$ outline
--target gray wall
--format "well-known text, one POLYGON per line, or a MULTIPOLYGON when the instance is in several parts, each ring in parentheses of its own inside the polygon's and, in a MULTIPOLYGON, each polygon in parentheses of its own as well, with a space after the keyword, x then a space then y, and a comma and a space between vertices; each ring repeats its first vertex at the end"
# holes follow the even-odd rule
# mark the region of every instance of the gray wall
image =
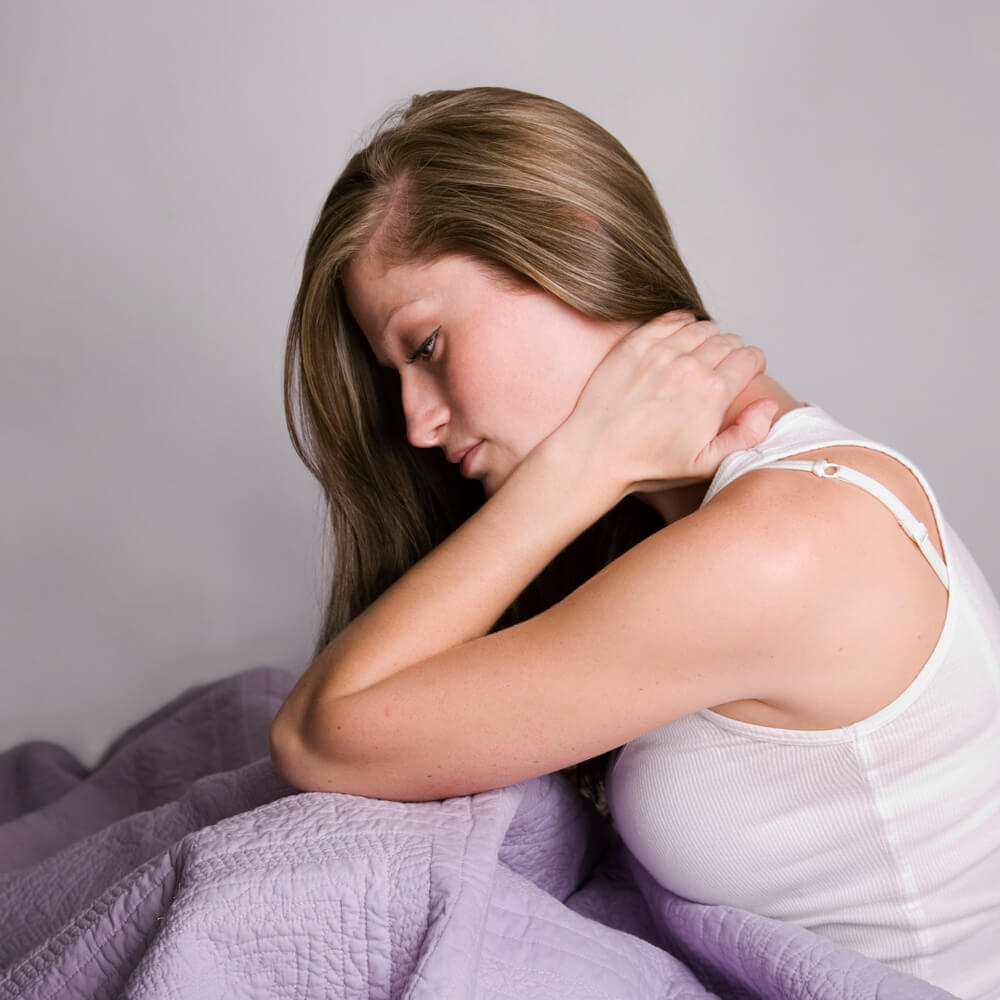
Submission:
POLYGON ((0 7, 0 460, 0 664, 0 748, 27 737, 53 738, 92 759, 116 732, 186 686, 256 664, 304 667, 318 617, 323 578, 317 493, 286 442, 280 394, 283 333, 308 232, 325 192, 361 133, 388 104, 425 89, 493 82, 541 92, 572 103, 606 125, 632 149, 654 179, 706 300, 723 325, 766 347, 772 372, 794 392, 915 457, 993 583, 1000 584, 1000 540, 994 524, 997 490, 996 347, 1000 5, 983 2, 748 2, 369 3, 7 0, 0 7))

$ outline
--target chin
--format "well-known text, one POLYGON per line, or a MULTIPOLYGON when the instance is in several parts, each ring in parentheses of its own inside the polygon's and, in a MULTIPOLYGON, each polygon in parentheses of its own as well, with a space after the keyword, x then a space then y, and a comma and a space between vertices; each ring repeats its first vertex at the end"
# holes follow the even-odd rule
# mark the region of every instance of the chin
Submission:
POLYGON ((493 496, 503 484, 507 476, 488 474, 481 478, 481 484, 485 495, 487 499, 493 496))
POLYGON ((509 464, 509 467, 503 468, 499 470, 495 468, 484 470, 480 479, 485 495, 487 499, 493 496, 502 486, 520 463, 520 458, 509 464))

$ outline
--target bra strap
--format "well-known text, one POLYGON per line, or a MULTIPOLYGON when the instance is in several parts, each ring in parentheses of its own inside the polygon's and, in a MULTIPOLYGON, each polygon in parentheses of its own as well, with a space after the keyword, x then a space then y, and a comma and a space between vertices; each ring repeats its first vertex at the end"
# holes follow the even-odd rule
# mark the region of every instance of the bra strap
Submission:
POLYGON ((890 510, 905 533, 915 542, 946 589, 949 589, 949 575, 947 567, 930 541, 927 527, 890 491, 877 481, 853 469, 824 460, 813 461, 781 460, 757 467, 765 469, 787 469, 811 472, 819 478, 843 480, 862 489, 878 499, 890 510))

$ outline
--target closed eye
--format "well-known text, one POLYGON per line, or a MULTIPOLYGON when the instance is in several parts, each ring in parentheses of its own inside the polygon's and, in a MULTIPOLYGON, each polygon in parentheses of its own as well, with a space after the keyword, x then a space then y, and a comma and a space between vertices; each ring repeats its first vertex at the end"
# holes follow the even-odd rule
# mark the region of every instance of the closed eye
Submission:
POLYGON ((440 327, 438 327, 420 344, 414 352, 407 357, 407 364, 411 364, 419 360, 428 360, 432 357, 437 338, 440 331, 440 327))

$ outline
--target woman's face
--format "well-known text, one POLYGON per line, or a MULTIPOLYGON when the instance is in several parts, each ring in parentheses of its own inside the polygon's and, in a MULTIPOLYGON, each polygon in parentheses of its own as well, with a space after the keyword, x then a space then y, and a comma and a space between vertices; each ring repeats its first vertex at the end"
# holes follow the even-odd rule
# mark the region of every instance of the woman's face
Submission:
POLYGON ((600 321, 587 317, 543 291, 511 287, 474 259, 450 254, 428 262, 387 265, 376 253, 366 250, 351 262, 344 279, 347 303, 380 364, 395 368, 399 373, 408 440, 416 447, 441 447, 450 461, 460 463, 461 475, 482 481, 487 495, 491 495, 529 452, 567 418, 592 371, 621 336, 637 324, 600 321))

